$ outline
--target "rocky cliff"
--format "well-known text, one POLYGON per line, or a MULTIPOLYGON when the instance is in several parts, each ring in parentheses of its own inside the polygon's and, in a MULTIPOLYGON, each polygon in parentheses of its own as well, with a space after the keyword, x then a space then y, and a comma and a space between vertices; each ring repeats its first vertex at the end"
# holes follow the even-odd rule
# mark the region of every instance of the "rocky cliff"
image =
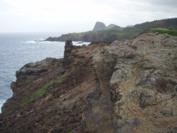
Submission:
POLYGON ((177 42, 177 37, 166 35, 151 33, 145 33, 132 40, 126 41, 116 41, 111 44, 92 44, 88 46, 77 47, 72 45, 71 41, 66 42, 64 57, 63 59, 53 59, 49 58, 39 62, 27 64, 17 72, 17 81, 12 83, 13 97, 7 101, 3 108, 3 112, 0 116, 0 132, 3 133, 176 133, 177 131, 177 42))

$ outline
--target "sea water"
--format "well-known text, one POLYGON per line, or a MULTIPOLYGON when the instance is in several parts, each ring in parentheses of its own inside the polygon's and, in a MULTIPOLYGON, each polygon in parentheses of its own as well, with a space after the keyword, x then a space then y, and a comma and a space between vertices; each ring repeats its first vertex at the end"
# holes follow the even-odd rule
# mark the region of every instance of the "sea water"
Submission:
MULTIPOLYGON (((17 70, 18 70, 24 65, 27 63, 31 62, 35 62, 46 58, 47 57, 61 58, 63 57, 64 49, 64 42, 54 42, 40 41, 43 40, 49 36, 53 35, 54 34, 48 33, 12 33, 1 33, 0 36, 0 111, 3 104, 6 100, 12 96, 12 92, 10 88, 10 86, 11 82, 16 80, 15 74, 17 70)), ((56 34, 54 35, 59 35, 60 34, 56 34)))

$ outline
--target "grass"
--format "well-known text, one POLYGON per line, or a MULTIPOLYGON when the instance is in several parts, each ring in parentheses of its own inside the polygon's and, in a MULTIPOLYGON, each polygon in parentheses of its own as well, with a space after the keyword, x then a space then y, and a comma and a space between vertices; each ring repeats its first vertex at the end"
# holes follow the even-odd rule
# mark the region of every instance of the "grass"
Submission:
POLYGON ((56 87, 61 84, 66 80, 67 76, 68 75, 63 75, 59 77, 58 77, 55 79, 50 81, 41 87, 39 88, 33 93, 32 94, 31 96, 26 97, 22 100, 22 104, 20 105, 24 106, 28 105, 33 102, 46 95, 51 89, 56 87))
POLYGON ((177 36, 177 30, 173 29, 161 28, 155 28, 151 30, 154 32, 164 34, 169 34, 170 35, 177 36))
POLYGON ((68 130, 68 132, 66 133, 73 133, 73 131, 72 130, 68 130))

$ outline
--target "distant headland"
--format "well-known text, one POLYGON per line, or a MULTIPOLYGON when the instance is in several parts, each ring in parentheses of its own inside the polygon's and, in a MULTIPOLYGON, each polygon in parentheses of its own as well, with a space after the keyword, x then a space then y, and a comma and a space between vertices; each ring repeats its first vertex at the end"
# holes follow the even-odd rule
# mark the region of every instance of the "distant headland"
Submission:
POLYGON ((116 40, 122 40, 131 39, 144 32, 146 32, 153 29, 154 28, 164 28, 177 29, 177 18, 170 18, 172 19, 168 19, 158 20, 150 22, 145 22, 140 24, 132 25, 134 26, 122 27, 118 26, 114 24, 111 24, 107 26, 102 22, 96 22, 96 24, 94 26, 93 30, 85 32, 78 33, 74 33, 64 34, 58 37, 49 37, 45 40, 50 41, 62 41, 71 40, 75 41, 92 42, 112 42, 116 40))

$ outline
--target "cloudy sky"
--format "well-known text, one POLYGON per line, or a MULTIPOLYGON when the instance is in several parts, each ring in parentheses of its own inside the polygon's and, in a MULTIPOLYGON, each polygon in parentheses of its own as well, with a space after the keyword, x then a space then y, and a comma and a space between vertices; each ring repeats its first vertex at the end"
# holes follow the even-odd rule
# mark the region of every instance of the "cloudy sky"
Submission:
POLYGON ((132 25, 138 23, 159 19, 177 17, 177 0, 0 0, 0 32, 62 32, 60 33, 67 32, 73 32, 86 31, 92 29, 95 22, 98 21, 102 21, 106 24, 113 23, 122 26, 132 25))

